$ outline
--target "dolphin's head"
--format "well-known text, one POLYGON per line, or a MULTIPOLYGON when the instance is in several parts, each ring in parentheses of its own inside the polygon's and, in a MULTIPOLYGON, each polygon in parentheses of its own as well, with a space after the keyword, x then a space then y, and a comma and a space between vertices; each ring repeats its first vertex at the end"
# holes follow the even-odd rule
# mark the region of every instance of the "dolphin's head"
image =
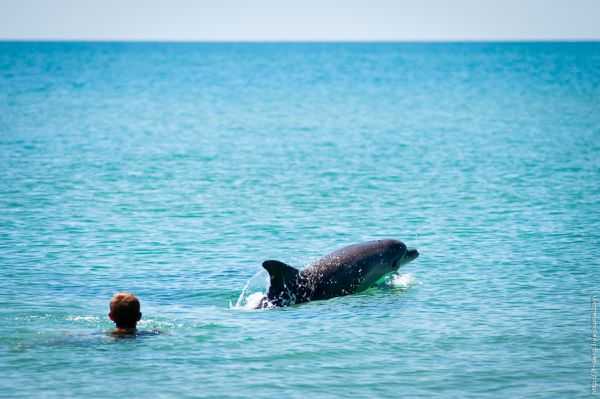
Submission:
POLYGON ((392 271, 396 271, 399 267, 412 261, 420 255, 416 249, 411 249, 407 248, 405 244, 400 241, 396 240, 384 240, 382 244, 383 244, 383 253, 388 262, 391 267, 392 271))

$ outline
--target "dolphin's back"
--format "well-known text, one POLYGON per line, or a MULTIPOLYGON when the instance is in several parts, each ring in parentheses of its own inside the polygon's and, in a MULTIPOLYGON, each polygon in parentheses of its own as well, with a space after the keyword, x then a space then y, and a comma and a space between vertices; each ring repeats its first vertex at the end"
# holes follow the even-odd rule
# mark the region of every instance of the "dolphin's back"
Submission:
POLYGON ((310 287, 311 299, 324 299, 351 294, 375 282, 368 279, 369 264, 384 261, 381 256, 382 248, 389 244, 385 239, 346 246, 320 259, 299 273, 310 287))
POLYGON ((406 245, 396 240, 378 240, 347 246, 333 252, 300 271, 282 262, 271 260, 263 262, 263 266, 268 272, 270 276, 270 287, 267 295, 269 302, 277 306, 329 298, 351 294, 368 288, 386 273, 391 272, 397 256, 406 253, 406 245))

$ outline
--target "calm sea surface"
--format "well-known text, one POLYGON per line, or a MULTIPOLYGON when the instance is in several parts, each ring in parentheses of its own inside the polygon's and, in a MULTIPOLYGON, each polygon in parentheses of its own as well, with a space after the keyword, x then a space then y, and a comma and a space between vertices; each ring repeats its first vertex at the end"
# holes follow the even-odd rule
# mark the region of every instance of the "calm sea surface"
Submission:
POLYGON ((0 43, 0 397, 113 397, 183 398, 190 397, 333 397, 580 398, 591 396, 593 372, 600 375, 600 359, 593 365, 592 297, 600 292, 600 43, 486 44, 180 44, 0 43), (343 245, 389 236, 420 250, 421 256, 381 284, 361 294, 282 309, 251 311, 244 304, 267 287, 261 261, 274 258, 300 267, 343 245), (124 289, 140 296, 144 330, 160 329, 162 335, 116 340, 105 334, 112 326, 106 316, 111 295, 124 289))

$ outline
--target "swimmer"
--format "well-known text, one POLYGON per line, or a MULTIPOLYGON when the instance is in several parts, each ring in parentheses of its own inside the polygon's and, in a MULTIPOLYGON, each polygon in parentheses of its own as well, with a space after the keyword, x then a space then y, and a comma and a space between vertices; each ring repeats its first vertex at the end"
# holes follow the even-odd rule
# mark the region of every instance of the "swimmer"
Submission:
POLYGON ((116 335, 135 335, 137 332, 136 325, 143 315, 140 311, 140 303, 136 296, 130 293, 121 292, 114 295, 110 302, 110 311, 108 316, 116 325, 116 329, 110 333, 116 335))

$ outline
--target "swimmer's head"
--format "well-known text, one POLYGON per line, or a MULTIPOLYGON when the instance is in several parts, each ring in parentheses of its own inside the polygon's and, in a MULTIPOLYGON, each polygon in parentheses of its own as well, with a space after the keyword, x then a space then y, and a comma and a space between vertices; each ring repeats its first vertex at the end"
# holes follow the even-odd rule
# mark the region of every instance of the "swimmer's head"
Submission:
POLYGON ((139 300, 131 293, 122 292, 114 295, 110 303, 110 312, 108 315, 111 320, 115 322, 118 329, 135 329, 137 322, 141 319, 140 304, 139 300))

